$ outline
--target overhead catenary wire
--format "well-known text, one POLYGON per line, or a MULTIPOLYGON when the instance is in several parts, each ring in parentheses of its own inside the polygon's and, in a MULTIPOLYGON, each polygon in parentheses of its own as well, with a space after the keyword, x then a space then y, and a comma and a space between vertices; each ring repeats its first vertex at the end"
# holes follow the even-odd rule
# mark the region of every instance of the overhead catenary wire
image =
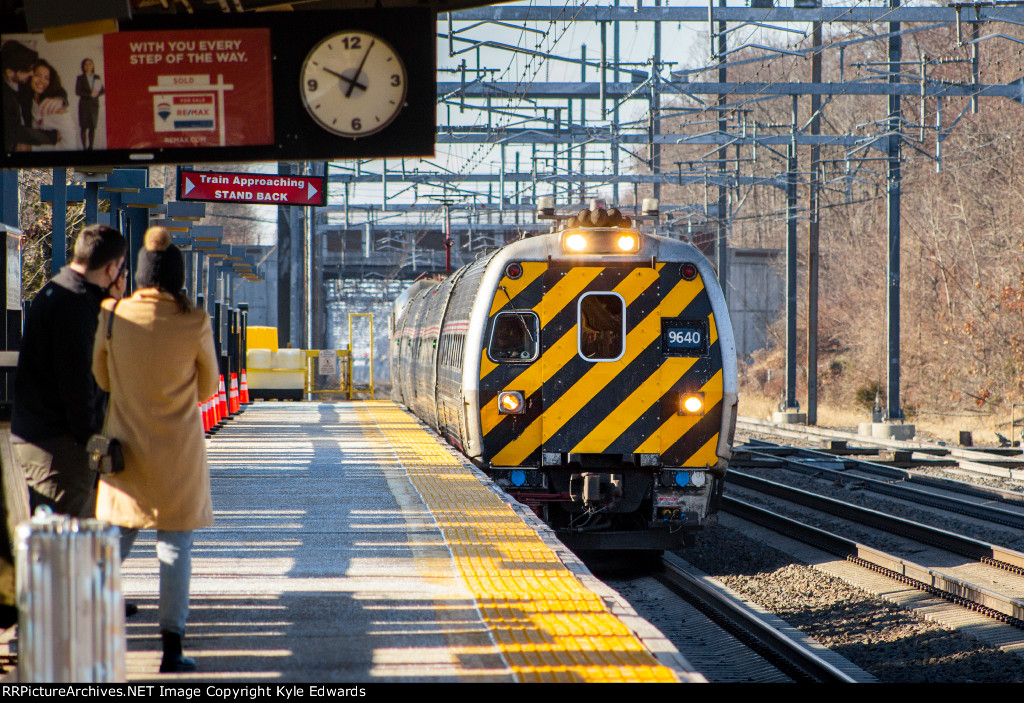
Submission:
MULTIPOLYGON (((479 100, 473 107, 480 115, 471 123, 495 136, 492 141, 473 145, 467 152, 457 148, 449 148, 442 160, 448 170, 460 174, 469 174, 497 161, 495 154, 504 131, 515 126, 529 127, 530 115, 517 112, 523 103, 522 97, 539 78, 541 72, 550 69, 550 62, 531 54, 528 58, 512 57, 503 69, 491 69, 478 61, 475 68, 467 70, 471 73, 497 75, 495 80, 517 75, 517 85, 526 89, 512 91, 503 98, 494 100, 490 106, 483 106, 479 100), (499 118, 485 125, 486 116, 499 118)), ((804 56, 844 49, 867 41, 882 41, 889 35, 872 31, 874 25, 885 20, 891 9, 863 24, 855 25, 838 38, 812 49, 805 48, 806 36, 786 44, 787 50, 801 52, 804 56)), ((765 86, 774 86, 791 79, 800 68, 799 60, 792 62, 792 57, 766 55, 762 57, 736 59, 726 65, 738 65, 760 61, 753 78, 765 78, 765 86), (789 65, 777 62, 791 59, 789 65)), ((572 36, 573 21, 587 3, 570 10, 567 3, 559 6, 559 13, 549 20, 546 13, 541 21, 548 23, 543 36, 538 45, 550 53, 564 39, 572 36)), ((773 97, 765 94, 742 96, 729 94, 729 107, 737 111, 773 97)), ((929 58, 927 66, 938 66, 943 61, 955 57, 960 49, 950 46, 944 54, 929 58)), ((926 27, 904 27, 902 34, 909 36, 941 26, 933 24, 926 27)), ((749 27, 741 37, 740 42, 750 43, 760 29, 749 27)), ((516 44, 529 50, 529 40, 534 38, 522 30, 516 44)), ((822 101, 826 106, 848 96, 842 91, 822 101)), ((928 157, 922 154, 909 153, 904 157, 908 160, 928 157)), ((475 188, 475 197, 485 199, 489 197, 488 193, 475 188)), ((705 109, 704 120, 715 119, 718 114, 705 109)), ((552 121, 550 114, 546 117, 537 117, 538 121, 548 124, 552 121)), ((809 120, 805 118, 797 130, 802 132, 809 120)), ((520 185, 514 192, 520 194, 529 189, 520 185)), ((862 0, 853 4, 854 8, 865 6, 866 2, 862 0)), ((449 192, 453 186, 446 184, 440 190, 449 192)), ((638 41, 639 33, 632 33, 633 41, 638 41)), ((921 127, 920 123, 907 124, 908 127, 921 127)), ((618 158, 613 152, 603 158, 618 158)), ((929 123, 934 113, 929 113, 926 117, 929 123)), ((436 222, 440 216, 435 213, 433 217, 436 222)), ((531 108, 538 108, 536 103, 531 103, 531 108)), ((933 132, 935 127, 924 125, 933 132)), ((875 138, 884 134, 876 131, 875 138)), ((700 70, 692 68, 691 75, 700 70)), ((538 6, 531 2, 530 8, 538 6)), ((621 124, 630 124, 628 119, 621 124)))

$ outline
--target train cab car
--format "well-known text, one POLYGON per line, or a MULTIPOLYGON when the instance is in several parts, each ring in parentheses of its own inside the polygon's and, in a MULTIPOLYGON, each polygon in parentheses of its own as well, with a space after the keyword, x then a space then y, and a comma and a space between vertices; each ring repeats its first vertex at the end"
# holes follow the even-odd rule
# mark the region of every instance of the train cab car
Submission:
POLYGON ((396 308, 392 346, 394 395, 521 502, 533 508, 574 549, 672 549, 688 542, 716 513, 734 435, 737 395, 736 353, 725 299, 710 262, 691 244, 643 232, 617 210, 596 209, 553 218, 558 223, 551 233, 519 240, 413 293, 396 308))

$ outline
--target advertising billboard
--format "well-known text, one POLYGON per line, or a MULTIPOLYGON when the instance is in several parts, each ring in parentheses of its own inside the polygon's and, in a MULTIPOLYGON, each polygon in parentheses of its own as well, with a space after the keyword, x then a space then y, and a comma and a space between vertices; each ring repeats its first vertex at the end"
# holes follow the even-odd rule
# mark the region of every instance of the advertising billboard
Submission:
POLYGON ((40 34, 3 35, 0 52, 34 57, 30 69, 15 71, 17 85, 4 84, 4 147, 7 152, 54 151, 267 145, 274 141, 269 29, 225 29, 117 33, 50 43, 40 34))
POLYGON ((205 29, 172 17, 124 22, 120 32, 50 42, 42 33, 8 32, 0 33, 0 59, 3 115, 1 167, 304 160, 432 154, 435 124, 434 25, 432 13, 405 7, 400 10, 270 13, 204 18, 205 29), (330 72, 319 71, 326 60, 330 72))

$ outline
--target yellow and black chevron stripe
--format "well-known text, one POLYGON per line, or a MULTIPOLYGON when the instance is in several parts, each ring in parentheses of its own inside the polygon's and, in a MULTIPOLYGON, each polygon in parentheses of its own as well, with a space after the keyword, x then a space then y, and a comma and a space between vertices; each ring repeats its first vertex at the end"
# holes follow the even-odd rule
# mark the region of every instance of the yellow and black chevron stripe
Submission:
POLYGON ((484 440, 484 459, 496 466, 537 465, 541 452, 626 454, 659 453, 666 466, 714 466, 722 413, 722 361, 710 301, 699 277, 692 281, 682 280, 678 263, 647 265, 569 266, 556 263, 523 263, 524 273, 518 280, 503 279, 491 308, 489 329, 499 311, 531 310, 539 316, 541 327, 541 355, 532 364, 494 363, 483 350, 480 381, 481 423, 484 440), (626 305, 627 333, 624 358, 613 362, 591 362, 577 354, 577 301, 584 293, 612 291, 621 295, 626 305), (704 357, 665 356, 661 348, 662 319, 706 320, 709 344, 704 357), (498 415, 496 397, 501 390, 521 390, 528 401, 523 415, 498 415), (702 416, 678 415, 679 395, 683 392, 703 391, 706 411, 702 416))

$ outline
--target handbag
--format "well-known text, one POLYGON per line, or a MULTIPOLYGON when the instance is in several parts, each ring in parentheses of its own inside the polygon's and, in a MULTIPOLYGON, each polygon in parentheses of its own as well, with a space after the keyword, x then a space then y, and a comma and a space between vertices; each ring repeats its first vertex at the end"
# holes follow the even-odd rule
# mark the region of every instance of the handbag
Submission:
MULTIPOLYGON (((101 475, 112 475, 120 473, 126 468, 122 446, 119 440, 102 433, 98 433, 91 436, 87 442, 86 449, 88 455, 90 468, 101 475)), ((110 341, 112 334, 112 327, 117 305, 121 301, 116 301, 108 320, 106 339, 110 341)))
POLYGON ((89 438, 86 448, 89 458, 89 465, 92 470, 100 474, 107 475, 117 474, 123 471, 125 467, 123 451, 119 440, 102 434, 94 434, 89 438))

